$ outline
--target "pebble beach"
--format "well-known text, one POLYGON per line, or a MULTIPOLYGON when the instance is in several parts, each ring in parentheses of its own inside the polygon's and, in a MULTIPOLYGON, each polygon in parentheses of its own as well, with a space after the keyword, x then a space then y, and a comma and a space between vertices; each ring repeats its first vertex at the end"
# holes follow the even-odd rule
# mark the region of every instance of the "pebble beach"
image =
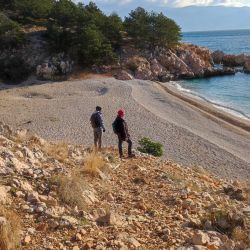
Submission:
POLYGON ((99 79, 73 80, 69 81, 38 84, 26 86, 22 85, 0 90, 0 120, 5 123, 15 128, 21 127, 26 128, 51 141, 62 141, 91 146, 93 139, 92 130, 89 119, 96 106, 100 105, 103 109, 103 114, 107 130, 103 137, 104 146, 116 145, 117 141, 111 125, 119 108, 123 108, 126 112, 126 118, 135 148, 139 139, 145 136, 160 142, 164 145, 164 158, 168 159, 187 166, 200 166, 211 172, 224 178, 246 180, 250 179, 250 132, 224 121, 210 113, 206 112, 167 92, 158 83, 140 80, 122 81, 107 77, 99 79))

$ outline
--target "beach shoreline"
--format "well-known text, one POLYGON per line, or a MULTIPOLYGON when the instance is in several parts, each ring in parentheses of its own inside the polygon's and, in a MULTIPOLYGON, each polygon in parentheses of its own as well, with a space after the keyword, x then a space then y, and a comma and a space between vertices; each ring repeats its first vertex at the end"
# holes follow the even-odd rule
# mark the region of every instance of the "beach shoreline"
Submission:
MULTIPOLYGON (((119 108, 125 108, 130 132, 136 148, 138 139, 145 136, 164 144, 165 158, 187 166, 202 166, 207 170, 223 178, 249 180, 250 176, 250 134, 248 130, 248 124, 237 127, 228 122, 236 118, 231 115, 227 115, 231 119, 224 120, 210 112, 205 112, 199 107, 192 105, 178 96, 184 94, 170 86, 175 95, 167 92, 159 83, 141 80, 123 81, 105 77, 97 79, 93 78, 84 80, 74 80, 62 82, 51 82, 38 85, 16 87, 0 91, 0 106, 2 111, 0 115, 1 121, 16 128, 20 127, 26 128, 51 141, 64 141, 91 146, 93 140, 92 129, 90 125, 89 118, 96 105, 102 106, 107 130, 104 136, 104 145, 116 145, 117 139, 112 130, 111 125, 119 108)), ((216 110, 221 113, 225 112, 216 110)))
POLYGON ((243 130, 247 132, 250 132, 250 120, 246 119, 244 119, 228 111, 226 107, 224 108, 226 109, 220 109, 216 103, 211 102, 211 101, 204 98, 196 98, 196 96, 187 92, 179 90, 178 88, 166 83, 157 82, 162 88, 170 94, 199 109, 204 112, 208 113, 209 114, 215 118, 219 119, 224 122, 228 123, 229 125, 233 126, 237 129, 239 129, 243 130))

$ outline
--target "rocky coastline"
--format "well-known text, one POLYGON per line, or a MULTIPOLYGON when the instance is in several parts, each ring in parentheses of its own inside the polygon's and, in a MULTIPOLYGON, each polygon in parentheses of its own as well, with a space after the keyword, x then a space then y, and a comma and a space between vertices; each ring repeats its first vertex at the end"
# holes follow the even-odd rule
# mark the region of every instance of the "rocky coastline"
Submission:
MULTIPOLYGON (((246 73, 250 73, 250 56, 242 55, 227 55, 220 51, 211 52, 209 49, 190 44, 181 44, 175 48, 170 49, 157 47, 153 50, 141 50, 129 43, 123 45, 119 54, 119 62, 114 65, 104 65, 100 66, 94 65, 91 70, 97 73, 109 73, 119 80, 130 80, 135 79, 167 82, 173 80, 191 79, 211 77, 215 76, 232 75, 239 71, 246 73)), ((61 54, 48 59, 36 67, 36 74, 39 79, 52 80, 59 80, 61 76, 63 80, 74 71, 73 62, 67 58, 66 62, 61 54)))
MULTIPOLYGON (((120 80, 127 80, 136 79, 166 82, 172 80, 176 80, 200 78, 228 75, 232 75, 239 71, 250 74, 250 56, 244 55, 230 55, 226 54, 221 51, 217 51, 213 52, 206 48, 191 44, 182 43, 172 49, 156 47, 153 49, 138 49, 135 45, 129 38, 124 39, 123 43, 118 53, 118 62, 114 65, 93 65, 90 70, 96 73, 107 73, 120 80)), ((60 81, 68 78, 74 73, 87 70, 81 67, 68 55, 64 53, 53 54, 49 53, 48 44, 43 38, 44 30, 33 30, 29 33, 27 45, 15 51, 2 51, 0 58, 21 58, 25 65, 29 70, 29 75, 35 75, 37 79, 42 80, 60 81)))
POLYGON ((188 79, 208 77, 222 75, 228 75, 235 74, 236 70, 231 67, 225 67, 217 68, 214 63, 211 51, 205 48, 190 44, 182 44, 173 49, 165 49, 157 48, 152 52, 147 51, 139 52, 138 49, 127 46, 123 48, 121 58, 121 70, 118 70, 115 74, 115 78, 122 80, 138 79, 145 80, 153 80, 164 82, 172 80, 188 79))

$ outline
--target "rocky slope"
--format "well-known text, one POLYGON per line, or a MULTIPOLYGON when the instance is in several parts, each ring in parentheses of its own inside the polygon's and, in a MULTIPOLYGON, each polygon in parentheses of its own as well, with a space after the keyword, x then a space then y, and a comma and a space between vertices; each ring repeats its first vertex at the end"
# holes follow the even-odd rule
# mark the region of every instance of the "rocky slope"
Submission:
POLYGON ((1 124, 0 129, 0 229, 0 249, 15 249, 15 244, 19 245, 20 249, 167 249, 208 249, 213 250, 248 249, 250 245, 250 191, 248 183, 228 182, 210 175, 200 168, 186 168, 171 162, 136 152, 136 158, 119 161, 116 150, 108 148, 99 154, 91 153, 91 149, 80 146, 60 143, 56 144, 49 143, 35 135, 31 134, 25 130, 12 131, 8 126, 1 124))

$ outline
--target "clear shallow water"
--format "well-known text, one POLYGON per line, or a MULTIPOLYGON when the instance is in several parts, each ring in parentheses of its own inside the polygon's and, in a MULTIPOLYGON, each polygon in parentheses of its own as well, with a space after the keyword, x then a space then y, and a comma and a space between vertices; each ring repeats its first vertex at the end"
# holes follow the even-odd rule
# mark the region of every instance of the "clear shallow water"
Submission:
MULTIPOLYGON (((203 98, 211 102, 221 108, 227 111, 243 118, 250 119, 250 75, 238 73, 234 76, 215 77, 203 79, 197 79, 178 82, 178 87, 182 90, 203 98)), ((183 41, 207 47, 212 50, 221 50, 227 53, 237 54, 241 53, 250 54, 250 30, 248 31, 226 31, 204 32, 199 32, 185 33, 183 37, 183 41)))

